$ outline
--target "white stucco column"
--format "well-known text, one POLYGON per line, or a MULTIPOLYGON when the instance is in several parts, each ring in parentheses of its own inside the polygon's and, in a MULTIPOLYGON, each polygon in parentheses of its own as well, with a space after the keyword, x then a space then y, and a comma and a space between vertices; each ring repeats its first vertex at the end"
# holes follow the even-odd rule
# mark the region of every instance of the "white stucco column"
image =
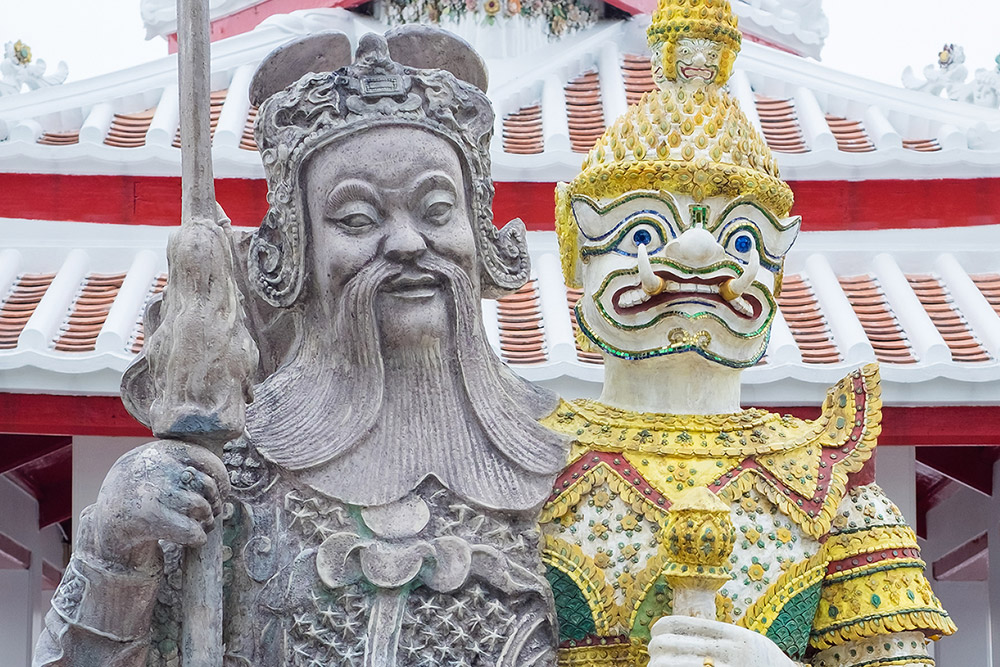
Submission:
POLYGON ((988 586, 990 636, 991 650, 987 667, 1000 667, 1000 491, 1000 461, 994 463, 993 474, 993 492, 990 502, 987 523, 988 558, 990 562, 988 586))
POLYGON ((915 527, 917 518, 916 501, 915 460, 915 447, 907 446, 878 446, 876 450, 876 480, 886 494, 897 506, 902 512, 909 525, 915 527))
POLYGON ((0 569, 0 664, 12 667, 30 667, 33 646, 41 629, 41 618, 47 610, 49 594, 42 591, 42 565, 45 561, 58 568, 63 567, 61 534, 58 526, 50 526, 40 532, 38 525, 38 505, 36 500, 21 488, 0 475, 0 535, 16 544, 20 550, 27 550, 27 568, 0 569))

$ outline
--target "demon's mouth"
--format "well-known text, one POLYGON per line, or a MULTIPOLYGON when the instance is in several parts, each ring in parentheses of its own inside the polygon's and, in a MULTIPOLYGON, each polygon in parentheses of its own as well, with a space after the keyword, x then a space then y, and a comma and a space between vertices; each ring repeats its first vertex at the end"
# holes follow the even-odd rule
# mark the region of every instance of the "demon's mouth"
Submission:
POLYGON ((710 83, 716 75, 716 70, 712 68, 681 65, 679 69, 682 77, 689 79, 700 78, 710 83))
POLYGON ((673 303, 692 302, 724 305, 742 319, 753 320, 759 317, 763 311, 763 305, 759 299, 752 295, 746 293, 730 301, 723 298, 720 292, 721 285, 732 278, 725 275, 704 278, 694 277, 682 277, 666 271, 655 271, 656 275, 664 281, 662 291, 654 295, 648 294, 641 285, 629 285, 616 290, 611 299, 614 310, 620 315, 633 315, 673 303))

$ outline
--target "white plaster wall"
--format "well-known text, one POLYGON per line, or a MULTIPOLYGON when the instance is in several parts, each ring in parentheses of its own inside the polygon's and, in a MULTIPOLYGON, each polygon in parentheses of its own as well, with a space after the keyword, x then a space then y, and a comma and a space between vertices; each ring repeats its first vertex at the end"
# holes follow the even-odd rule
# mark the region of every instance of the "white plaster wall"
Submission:
POLYGON ((30 663, 31 649, 41 630, 43 617, 48 608, 51 593, 42 591, 42 562, 46 561, 59 568, 63 567, 63 546, 61 530, 57 524, 38 531, 38 507, 35 499, 7 478, 0 475, 0 532, 31 551, 30 569, 26 570, 0 570, 0 663, 5 667, 28 667, 30 663))
POLYGON ((994 573, 992 582, 936 582, 932 576, 932 563, 961 545, 987 531, 990 525, 997 522, 991 517, 994 500, 970 489, 964 487, 927 513, 927 525, 929 540, 921 541, 921 556, 928 564, 928 574, 935 592, 957 625, 959 631, 950 637, 943 638, 935 644, 935 656, 940 667, 990 667, 996 663, 991 660, 991 616, 989 588, 1000 584, 994 573))
POLYGON ((32 637, 28 627, 34 622, 30 594, 31 574, 30 570, 0 570, 0 634, 0 652, 3 656, 3 664, 15 667, 24 667, 30 663, 32 637))
POLYGON ((909 524, 915 527, 916 515, 915 456, 915 448, 898 446, 888 447, 881 446, 876 448, 876 481, 886 494, 898 507, 909 524))
POLYGON ((988 589, 986 582, 932 582, 934 591, 957 625, 959 631, 952 636, 944 638, 935 644, 935 658, 939 667, 991 667, 990 654, 990 622, 988 589))

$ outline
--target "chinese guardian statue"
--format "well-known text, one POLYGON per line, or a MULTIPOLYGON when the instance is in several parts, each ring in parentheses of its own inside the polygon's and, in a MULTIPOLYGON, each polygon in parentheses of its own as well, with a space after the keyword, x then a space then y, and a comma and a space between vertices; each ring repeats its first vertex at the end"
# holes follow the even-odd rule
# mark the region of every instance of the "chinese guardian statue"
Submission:
POLYGON ((513 375, 491 352, 481 322, 481 299, 515 291, 529 276, 523 223, 493 226, 489 146, 495 117, 485 93, 486 67, 468 45, 442 31, 417 26, 362 36, 353 63, 347 36, 332 32, 305 37, 265 58, 250 90, 260 110, 255 131, 269 185, 269 213, 251 236, 222 224, 204 237, 216 250, 213 279, 192 287, 203 248, 170 246, 173 269, 164 303, 147 316, 148 352, 125 378, 127 405, 162 438, 119 459, 81 522, 81 538, 46 621, 34 664, 67 667, 416 667, 421 666, 542 667, 556 664, 554 603, 542 569, 538 513, 566 459, 566 440, 537 422, 556 408, 558 399, 513 375), (221 513, 222 549, 221 587, 221 639, 199 653, 182 637, 195 634, 206 610, 186 605, 187 556, 218 532, 205 533, 221 513), (240 425, 224 435, 221 459, 184 439, 220 420, 240 425), (163 422, 165 387, 182 385, 180 408, 196 415, 163 422), (240 420, 203 405, 235 387, 240 420), (192 307, 203 315, 176 326, 192 307), (189 343, 197 332, 208 332, 201 347, 189 343), (224 269, 230 245, 233 258, 231 276, 224 269))
POLYGON ((932 664, 925 641, 955 631, 925 578, 914 534, 890 500, 864 476, 880 430, 879 375, 874 364, 852 373, 829 391, 818 420, 808 421, 740 406, 740 373, 764 356, 781 286, 783 260, 799 229, 799 219, 789 215, 793 199, 766 144, 725 88, 742 40, 726 0, 661 0, 648 33, 655 88, 613 123, 589 153, 578 177, 557 189, 557 228, 567 284, 583 290, 575 311, 583 343, 602 352, 606 377, 600 399, 566 401, 544 423, 572 438, 571 458, 542 513, 546 563, 556 599, 560 631, 560 666, 599 667, 643 665, 682 667, 810 664, 817 667, 932 664))

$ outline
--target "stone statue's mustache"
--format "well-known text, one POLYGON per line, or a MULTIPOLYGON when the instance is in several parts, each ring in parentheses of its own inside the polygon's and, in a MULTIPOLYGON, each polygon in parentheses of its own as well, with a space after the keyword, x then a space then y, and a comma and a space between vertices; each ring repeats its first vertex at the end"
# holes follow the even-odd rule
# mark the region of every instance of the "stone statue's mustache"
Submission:
MULTIPOLYGON (((430 473, 466 499, 491 507, 494 503, 524 502, 524 509, 534 505, 563 463, 562 438, 536 423, 556 407, 555 396, 527 383, 506 369, 491 351, 482 327, 480 296, 465 269, 435 253, 427 252, 403 264, 379 258, 369 263, 344 285, 333 313, 333 336, 329 339, 305 334, 294 359, 256 388, 257 401, 248 409, 248 432, 263 455, 280 467, 333 481, 337 498, 358 504, 382 504, 402 497, 430 473), (421 412, 429 425, 416 442, 393 442, 383 409, 387 399, 386 366, 375 308, 381 290, 432 281, 447 293, 455 342, 431 359, 419 351, 394 350, 393 381, 416 381, 424 398, 412 408, 421 412), (366 448, 392 449, 413 448, 414 456, 393 459, 402 470, 355 469, 381 459, 366 448), (455 384, 452 390, 434 366, 443 362, 455 384), (397 369, 401 353, 404 365, 397 369)), ((323 482, 323 493, 335 493, 323 482)))

